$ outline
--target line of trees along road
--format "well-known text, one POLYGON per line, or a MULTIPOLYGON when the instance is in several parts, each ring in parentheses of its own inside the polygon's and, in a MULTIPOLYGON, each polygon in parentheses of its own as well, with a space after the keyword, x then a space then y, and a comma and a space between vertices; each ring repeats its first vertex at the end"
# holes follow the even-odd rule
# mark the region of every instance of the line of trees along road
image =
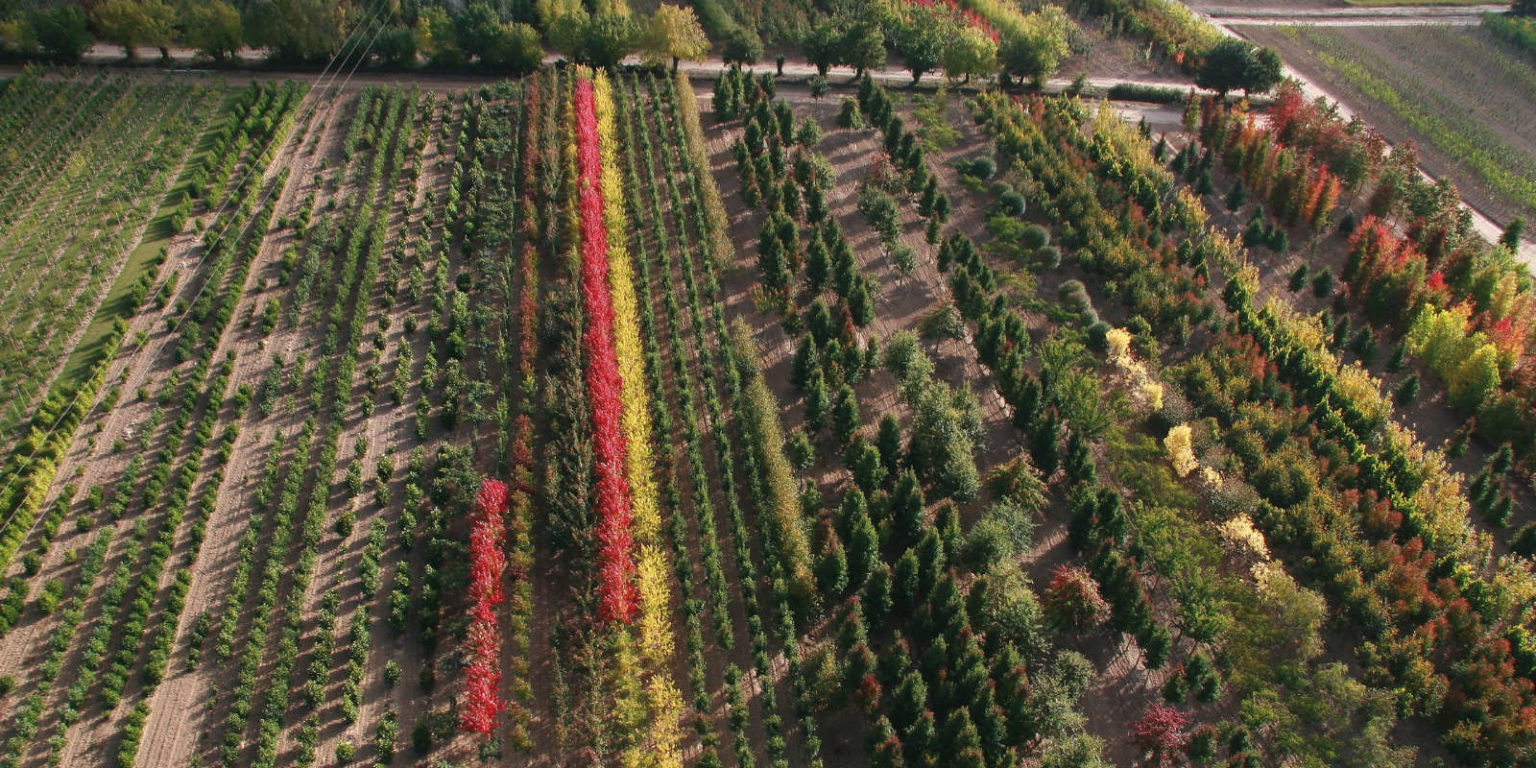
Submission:
MULTIPOLYGON (((0 0, 0 49, 9 55, 67 63, 78 61, 97 40, 123 46, 131 59, 141 47, 155 48, 168 57, 172 48, 190 48, 215 61, 227 61, 245 46, 265 49, 272 60, 284 63, 321 62, 337 54, 363 48, 374 62, 392 68, 414 68, 424 61, 435 68, 472 68, 517 75, 538 68, 548 47, 577 62, 607 67, 636 52, 648 63, 676 65, 680 59, 701 60, 709 50, 709 41, 692 6, 663 4, 650 17, 632 13, 624 0, 600 0, 588 5, 579 0, 482 0, 468 4, 417 0, 111 0, 37 8, 17 0, 0 0)), ((740 52, 754 59, 761 54, 761 43, 740 52)))
MULTIPOLYGON (((124 47, 130 60, 142 48, 156 48, 167 58, 172 48, 189 48, 220 63, 247 46, 265 50, 272 61, 287 64, 319 63, 341 53, 351 62, 362 49, 372 65, 403 70, 420 66, 519 75, 534 71, 550 49, 578 63, 609 67, 637 52, 646 65, 677 67, 680 60, 702 60, 714 47, 728 63, 753 64, 764 55, 759 32, 740 24, 711 0, 662 4, 649 16, 631 12, 626 0, 333 0, 91 0, 39 8, 27 0, 0 0, 0 48, 11 55, 61 62, 76 62, 98 39, 124 47)), ((1043 82, 1069 57, 1082 34, 1074 18, 1050 4, 1027 14, 996 0, 917 0, 837 6, 795 35, 806 60, 824 75, 831 66, 850 66, 860 72, 884 68, 893 52, 917 82, 931 71, 955 80, 996 77, 1043 82)), ((1264 92, 1280 81, 1280 58, 1271 50, 1230 38, 1193 54, 1188 61, 1199 85, 1221 91, 1264 92)))

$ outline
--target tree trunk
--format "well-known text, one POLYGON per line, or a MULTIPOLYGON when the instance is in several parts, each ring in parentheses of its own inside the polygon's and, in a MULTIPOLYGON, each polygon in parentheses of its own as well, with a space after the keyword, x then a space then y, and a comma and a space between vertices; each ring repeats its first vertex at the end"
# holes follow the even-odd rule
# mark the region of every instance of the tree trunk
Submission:
POLYGON ((679 63, 679 57, 674 56, 672 59, 672 65, 671 69, 674 74, 678 71, 679 63))

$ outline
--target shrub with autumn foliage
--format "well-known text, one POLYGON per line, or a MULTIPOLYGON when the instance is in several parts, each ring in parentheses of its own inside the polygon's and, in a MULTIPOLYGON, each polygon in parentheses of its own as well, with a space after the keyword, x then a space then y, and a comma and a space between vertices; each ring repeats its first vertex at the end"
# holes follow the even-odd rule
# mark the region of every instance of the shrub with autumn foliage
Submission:
POLYGON ((1149 704, 1143 716, 1129 724, 1132 733, 1130 739, 1145 759, 1141 764, 1147 766, 1162 766, 1179 764, 1183 755, 1183 749, 1188 738, 1185 729, 1189 720, 1188 714, 1168 705, 1157 702, 1149 704))
POLYGON ((504 516, 508 508, 506 484, 487 478, 482 482, 471 517, 471 530, 469 544, 469 572, 470 622, 466 635, 465 656, 470 659, 466 674, 465 698, 461 713, 461 730, 487 735, 495 728, 497 716, 508 707, 499 694, 501 672, 499 662, 501 646, 495 607, 505 600, 501 581, 506 566, 502 546, 505 535, 504 516))
POLYGON ((1053 569, 1053 577, 1044 594, 1047 618, 1057 630, 1084 632, 1094 630, 1104 622, 1109 612, 1108 604, 1101 595, 1098 584, 1085 568, 1062 564, 1053 569))

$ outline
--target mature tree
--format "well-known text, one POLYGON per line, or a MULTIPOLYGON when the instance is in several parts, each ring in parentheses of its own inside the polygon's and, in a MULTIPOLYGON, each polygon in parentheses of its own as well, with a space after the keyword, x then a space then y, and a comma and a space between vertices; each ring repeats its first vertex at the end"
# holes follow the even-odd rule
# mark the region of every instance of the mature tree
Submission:
POLYGON ((956 30, 954 24, 934 13, 916 13, 908 22, 899 26, 895 35, 894 46, 913 75, 913 84, 918 83, 923 75, 940 67, 943 62, 943 55, 946 45, 956 30))
POLYGON ((998 43, 989 35, 976 27, 967 25, 956 31, 943 51, 942 64, 945 76, 951 79, 960 79, 968 83, 972 77, 984 78, 995 74, 998 70, 998 43))
POLYGON ((808 62, 815 66, 820 76, 825 77, 829 69, 840 61, 843 43, 843 25, 830 18, 823 20, 810 29, 802 39, 802 50, 808 62))
POLYGON ((1224 97, 1230 90, 1241 89, 1246 93, 1264 92, 1279 84, 1282 78, 1282 66, 1279 57, 1272 49, 1262 48, 1243 40, 1228 37, 1219 42, 1208 51, 1204 61, 1196 75, 1196 84, 1203 88, 1216 90, 1224 97))
POLYGON ((277 59, 295 61, 323 59, 337 53, 347 36, 348 5, 327 0, 258 0, 248 7, 251 42, 271 49, 277 59))
POLYGON ((1263 93, 1271 90, 1280 84, 1284 78, 1282 61, 1278 53, 1272 48, 1260 47, 1255 52, 1245 74, 1244 92, 1263 93))
POLYGON ((999 57, 1002 71, 1008 75, 1031 79, 1038 85, 1055 73, 1060 64, 1071 52, 1069 34, 1075 24, 1061 9, 1054 6, 1046 7, 1026 17, 1026 23, 1019 32, 1004 37, 999 46, 999 57))
POLYGON ((475 2, 453 18, 456 41, 466 57, 483 57, 496 45, 503 28, 501 21, 494 8, 484 2, 475 2))
POLYGON ((552 48, 570 60, 580 60, 585 39, 586 29, 591 17, 579 2, 572 8, 557 15, 544 15, 543 28, 548 42, 552 48))
POLYGON ((180 13, 182 41, 200 53, 218 61, 224 61, 234 56, 243 43, 243 29, 241 16, 234 6, 226 0, 201 0, 184 5, 180 13))
POLYGON ((407 27, 391 26, 380 33, 373 43, 373 51, 387 67, 398 69, 410 69, 417 63, 418 49, 418 39, 414 29, 407 27))
POLYGON ((763 44, 761 38, 754 30, 737 25, 726 36, 722 49, 722 57, 727 64, 736 63, 747 65, 756 63, 763 56, 763 44))
POLYGON ((135 48, 140 45, 150 45, 161 49, 166 54, 174 36, 174 21, 175 13, 172 8, 159 0, 105 0, 92 9, 91 18, 102 38, 124 47, 128 59, 135 59, 135 48))
POLYGON ((672 70, 676 72, 680 60, 701 61, 708 54, 710 44, 692 7, 662 4, 645 26, 641 41, 642 60, 649 66, 659 66, 670 57, 672 70))
POLYGON ((842 62, 856 68, 856 77, 860 77, 868 70, 884 70, 886 55, 884 35, 879 27, 870 23, 861 22, 850 28, 842 39, 842 62))
POLYGON ((56 61, 65 62, 77 62, 93 41, 88 26, 86 14, 78 7, 73 5, 60 5, 47 10, 35 11, 31 17, 31 27, 37 45, 45 56, 56 61))
POLYGON ((543 60, 544 52, 538 32, 530 24, 514 23, 502 26, 493 39, 489 47, 481 52, 481 62, 486 68, 496 72, 518 75, 528 74, 538 69, 543 60))
POLYGON ((441 6, 433 6, 421 9, 418 15, 415 30, 418 52, 429 60, 434 66, 455 67, 463 66, 467 57, 459 44, 457 27, 454 21, 441 6))

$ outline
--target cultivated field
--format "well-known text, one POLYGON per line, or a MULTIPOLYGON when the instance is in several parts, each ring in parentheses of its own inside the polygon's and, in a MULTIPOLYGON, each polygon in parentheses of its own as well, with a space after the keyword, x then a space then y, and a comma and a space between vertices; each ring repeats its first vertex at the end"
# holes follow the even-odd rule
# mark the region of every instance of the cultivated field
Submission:
MULTIPOLYGON (((1263 114, 1213 100, 1193 101, 1163 136, 1099 103, 1025 93, 886 90, 866 77, 823 93, 764 71, 723 70, 717 79, 568 66, 472 87, 266 82, 241 86, 28 73, 0 90, 0 125, 63 120, 26 104, 90 105, 113 97, 142 133, 104 132, 89 161, 127 174, 58 191, 91 202, 72 218, 18 198, 12 231, 56 255, 33 266, 22 248, 0 268, 47 276, 54 258, 97 258, 101 277, 42 280, 80 315, 50 364, 75 354, 51 397, 27 404, 0 483, 0 766, 752 766, 1519 765, 1536 761, 1536 524, 1530 511, 1536 431, 1532 283, 1507 253, 1472 235, 1451 197, 1367 132, 1283 89, 1263 114), (158 171, 140 179, 124 169, 160 155, 158 171), (76 244, 109 220, 114 238, 76 244)), ((36 133, 62 146, 96 147, 61 128, 36 133)), ((1170 48, 1196 29, 1152 23, 1170 48)), ((1521 106, 1484 105, 1477 114, 1519 120, 1521 106)), ((19 323, 40 300, 4 304, 19 323)), ((0 156, 6 174, 36 155, 0 156)))
POLYGON ((67 398, 82 385, 99 354, 112 320, 95 323, 84 339, 85 353, 67 360, 104 297, 136 291, 159 247, 133 251, 141 236, 162 246, 169 236, 161 219, 146 227, 162 206, 174 208, 176 203, 165 196, 190 157, 199 134, 219 109, 227 90, 106 73, 59 85, 28 74, 7 82, 0 100, 4 135, 13 137, 0 155, 0 174, 8 190, 0 201, 0 253, 5 289, 0 294, 0 387, 10 395, 0 416, 0 447, 8 451, 62 365, 65 372, 55 396, 67 398))

